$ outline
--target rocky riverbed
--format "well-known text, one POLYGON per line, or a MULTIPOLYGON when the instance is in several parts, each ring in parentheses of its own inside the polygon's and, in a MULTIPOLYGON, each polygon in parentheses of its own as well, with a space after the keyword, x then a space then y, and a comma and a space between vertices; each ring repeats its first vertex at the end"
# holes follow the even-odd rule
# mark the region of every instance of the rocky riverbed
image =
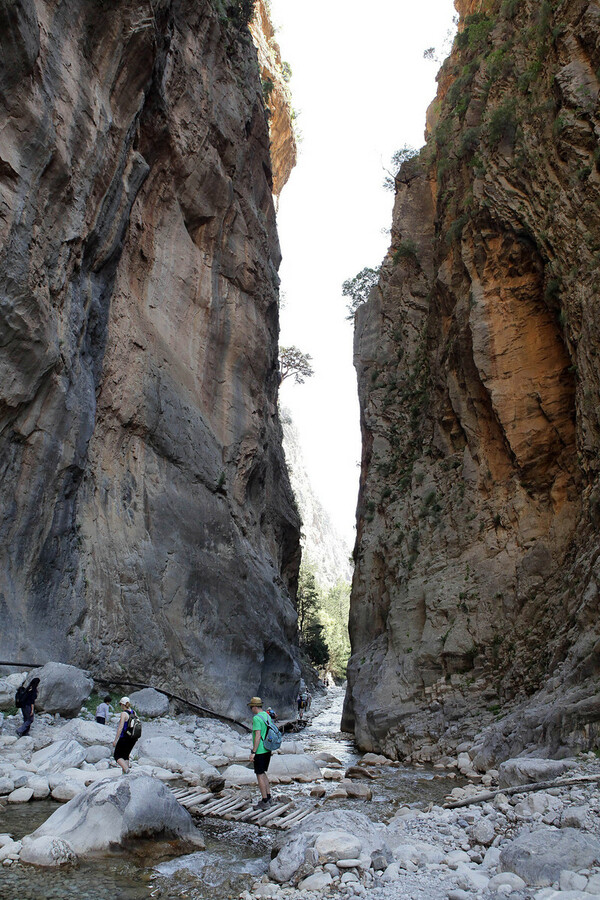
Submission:
MULTIPOLYGON (((167 822, 178 842, 149 851, 145 864, 153 868, 130 896, 203 898, 207 897, 272 898, 310 900, 317 897, 422 900, 465 900, 509 897, 513 900, 585 900, 600 895, 600 799, 595 778, 600 779, 600 761, 591 753, 563 761, 522 757, 485 772, 476 769, 468 746, 460 746, 455 756, 443 758, 430 770, 415 770, 446 789, 448 802, 478 801, 458 808, 444 808, 442 799, 390 803, 390 795, 405 773, 400 765, 374 753, 359 757, 343 739, 328 746, 317 724, 299 736, 287 736, 271 767, 274 794, 289 793, 296 804, 313 808, 313 813, 289 833, 224 822, 218 839, 210 840, 211 825, 202 820, 189 821, 171 808, 167 822), (226 858, 227 845, 244 847, 243 852, 226 858), (156 864, 163 854, 179 855, 172 863, 156 864), (216 874, 225 866, 231 877, 222 882, 216 874)), ((123 777, 110 759, 118 716, 101 726, 86 709, 68 721, 58 714, 39 713, 28 737, 16 738, 20 716, 5 716, 0 742, 0 819, 11 820, 11 812, 47 800, 63 802, 50 819, 30 837, 0 827, 0 861, 9 882, 16 885, 28 862, 44 866, 84 867, 92 856, 116 850, 123 821, 97 814, 101 803, 121 804, 124 820, 132 821, 125 809, 147 804, 170 805, 171 796, 164 785, 191 785, 201 792, 256 795, 254 776, 248 767, 249 735, 213 719, 170 714, 163 698, 147 695, 142 736, 134 752, 132 774, 123 777), (96 847, 84 836, 93 831, 96 847)))

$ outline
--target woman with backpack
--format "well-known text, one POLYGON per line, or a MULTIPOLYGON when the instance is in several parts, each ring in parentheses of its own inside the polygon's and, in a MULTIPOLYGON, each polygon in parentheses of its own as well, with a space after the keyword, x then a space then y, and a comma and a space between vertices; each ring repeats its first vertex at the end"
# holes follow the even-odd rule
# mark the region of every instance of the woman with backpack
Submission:
POLYGON ((35 677, 25 689, 24 695, 21 701, 21 708, 24 722, 17 730, 17 736, 23 736, 27 734, 34 720, 35 704, 37 697, 37 687, 40 683, 40 679, 35 677))
POLYGON ((141 733, 141 724, 137 715, 131 707, 130 700, 127 696, 120 699, 121 714, 117 728, 116 738, 113 742, 114 749, 114 759, 121 768, 124 775, 128 773, 130 766, 129 760, 130 754, 141 733))

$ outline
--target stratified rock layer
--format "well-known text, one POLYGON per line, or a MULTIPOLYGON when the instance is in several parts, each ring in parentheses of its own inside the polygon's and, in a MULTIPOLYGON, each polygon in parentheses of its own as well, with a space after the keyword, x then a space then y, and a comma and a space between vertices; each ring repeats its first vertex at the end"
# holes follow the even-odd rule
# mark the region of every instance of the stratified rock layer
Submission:
POLYGON ((402 757, 424 747, 451 750, 464 738, 475 739, 481 767, 529 748, 594 747, 599 735, 598 549, 600 440, 598 347, 600 158, 599 133, 600 5, 596 2, 462 2, 459 32, 452 53, 440 72, 438 97, 428 112, 428 146, 398 174, 391 247, 383 264, 379 285, 357 315, 355 347, 362 415, 363 455, 351 621, 353 647, 344 725, 355 728, 359 745, 402 757))
POLYGON ((3 487, 0 523, 0 648, 3 658, 56 659, 85 666, 96 675, 169 685, 222 711, 241 711, 248 694, 263 693, 284 706, 293 698, 296 680, 294 592, 299 558, 298 519, 285 468, 277 409, 278 267, 280 256, 274 217, 269 139, 255 48, 234 7, 192 0, 160 0, 154 4, 64 0, 0 0, 0 69, 3 128, 0 137, 0 276, 0 455, 3 487))

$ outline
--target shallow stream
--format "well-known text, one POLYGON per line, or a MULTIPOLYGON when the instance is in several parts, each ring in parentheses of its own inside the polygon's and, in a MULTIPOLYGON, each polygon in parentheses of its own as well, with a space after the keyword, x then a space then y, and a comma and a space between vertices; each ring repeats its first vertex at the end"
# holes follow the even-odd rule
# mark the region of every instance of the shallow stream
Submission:
MULTIPOLYGON (((200 826, 206 845, 206 850, 172 859, 149 858, 147 845, 142 856, 130 853, 92 862, 81 863, 73 869, 49 870, 26 866, 0 867, 0 900, 62 900, 67 897, 82 900, 174 900, 181 897, 190 900, 222 900, 237 896, 268 870, 271 847, 280 833, 250 825, 213 819, 201 821, 200 826)), ((371 783, 374 798, 372 802, 349 800, 326 801, 326 808, 344 807, 363 812, 378 821, 387 819, 397 807, 418 802, 440 801, 456 783, 434 777, 433 772, 407 767, 381 768, 379 777, 371 783)), ((338 688, 329 691, 310 725, 293 738, 302 741, 310 752, 326 751, 339 759, 345 767, 355 764, 362 755, 356 750, 351 735, 339 732, 344 691, 338 688)), ((43 801, 6 807, 0 811, 0 832, 9 832, 17 839, 33 831, 61 804, 43 801)), ((309 802, 310 785, 293 785, 280 786, 273 790, 309 802)))

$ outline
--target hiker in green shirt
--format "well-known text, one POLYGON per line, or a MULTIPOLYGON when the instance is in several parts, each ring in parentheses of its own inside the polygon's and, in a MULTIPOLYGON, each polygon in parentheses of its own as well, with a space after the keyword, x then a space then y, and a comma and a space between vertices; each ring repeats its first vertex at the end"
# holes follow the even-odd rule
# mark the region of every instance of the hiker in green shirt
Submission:
POLYGON ((271 757, 271 752, 265 749, 263 742, 267 732, 268 716, 264 711, 261 697, 252 697, 248 704, 253 712, 252 726, 253 744, 251 758, 261 794, 261 800, 253 807, 258 810, 265 810, 272 805, 272 801, 267 773, 271 757))

